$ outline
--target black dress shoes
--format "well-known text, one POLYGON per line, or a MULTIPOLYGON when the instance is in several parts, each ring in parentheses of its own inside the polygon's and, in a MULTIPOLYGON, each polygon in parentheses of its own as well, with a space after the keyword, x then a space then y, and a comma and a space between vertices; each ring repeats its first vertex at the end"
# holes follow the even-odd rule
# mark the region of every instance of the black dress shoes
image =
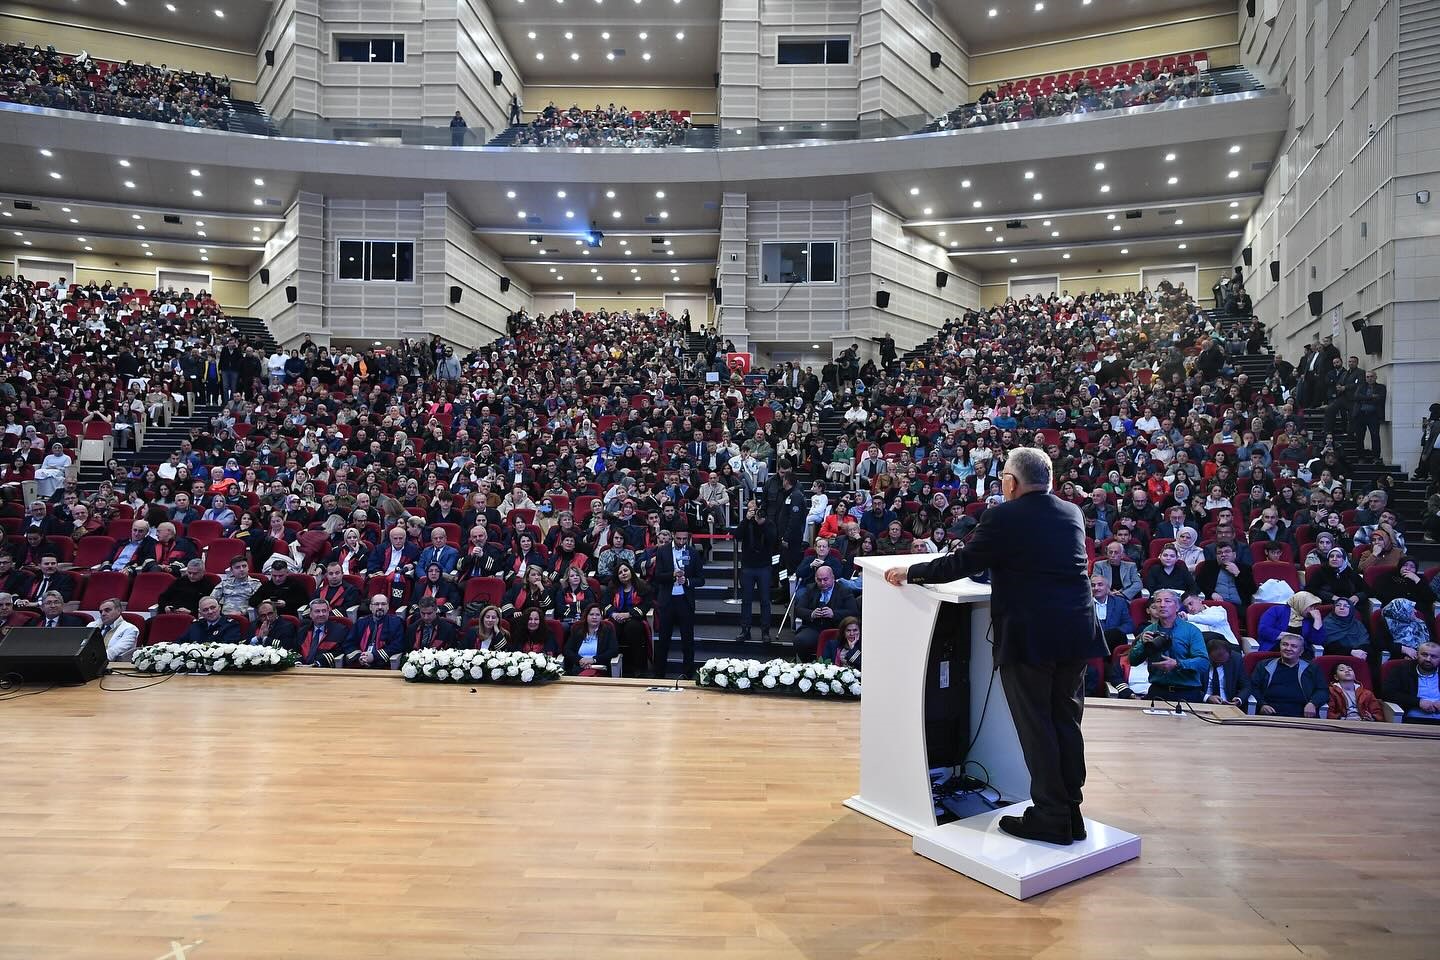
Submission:
POLYGON ((1087 834, 1084 819, 1078 807, 1072 810, 1071 817, 1071 832, 1072 840, 1077 842, 1087 839, 1087 834))
MULTIPOLYGON (((1073 841, 1073 823, 1071 830, 1059 831, 1043 826, 1034 818, 1030 816, 1030 810, 1027 810, 1024 816, 1002 816, 999 820, 999 826, 1001 830, 1020 839, 1045 842, 1060 845, 1070 845, 1073 841)), ((1083 833, 1083 823, 1081 829, 1083 833)))

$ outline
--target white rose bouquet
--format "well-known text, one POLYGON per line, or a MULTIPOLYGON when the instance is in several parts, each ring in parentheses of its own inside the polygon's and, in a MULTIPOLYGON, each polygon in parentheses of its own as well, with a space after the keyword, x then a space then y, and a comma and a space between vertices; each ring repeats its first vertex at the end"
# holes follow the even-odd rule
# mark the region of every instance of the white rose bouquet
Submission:
POLYGON ((138 647, 132 656, 132 667, 138 671, 152 673, 178 673, 275 672, 293 667, 299 659, 296 653, 276 647, 221 643, 196 644, 192 643, 161 643, 138 647))
POLYGON ((416 682, 480 683, 519 685, 536 685, 560 679, 564 674, 563 662, 558 658, 539 653, 446 649, 425 649, 408 653, 400 670, 406 680, 416 682))
POLYGON ((716 658, 707 661, 697 672, 696 686, 746 693, 757 692, 842 700, 860 698, 862 690, 860 670, 824 663, 799 663, 776 659, 765 662, 743 659, 716 658))

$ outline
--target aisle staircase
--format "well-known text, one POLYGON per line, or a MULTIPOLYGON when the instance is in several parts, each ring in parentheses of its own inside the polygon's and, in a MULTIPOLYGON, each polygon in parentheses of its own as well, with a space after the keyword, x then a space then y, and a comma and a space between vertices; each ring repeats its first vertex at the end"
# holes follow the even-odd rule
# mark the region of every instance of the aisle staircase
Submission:
POLYGON ((278 135, 278 131, 264 106, 256 102, 227 97, 225 101, 227 105, 227 129, 232 132, 240 132, 269 137, 278 135))

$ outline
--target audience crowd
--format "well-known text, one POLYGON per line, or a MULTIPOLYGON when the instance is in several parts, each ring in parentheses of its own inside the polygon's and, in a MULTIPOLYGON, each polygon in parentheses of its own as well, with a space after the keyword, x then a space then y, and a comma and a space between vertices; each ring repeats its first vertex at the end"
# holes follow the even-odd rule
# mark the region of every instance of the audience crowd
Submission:
POLYGON ((230 78, 174 69, 169 66, 98 60, 83 52, 76 56, 62 55, 51 46, 44 48, 17 43, 0 45, 0 99, 42 107, 71 110, 189 126, 225 128, 229 109, 230 78))
MULTIPOLYGON (((1319 701, 1367 717, 1368 703, 1316 653, 1341 657, 1365 689, 1418 670, 1412 718, 1427 712, 1435 582, 1404 555, 1406 530, 1380 490, 1359 489, 1334 437, 1311 438, 1301 427, 1307 374, 1280 358, 1264 378, 1235 371, 1228 342, 1250 340, 1251 329, 1219 329, 1183 289, 1026 298, 946 321, 935 337, 902 360, 889 342, 871 359, 852 346, 819 370, 789 364, 743 376, 726 368, 730 345, 706 329, 694 351, 689 319, 651 310, 510 317, 506 335, 461 357, 436 338, 358 353, 309 343, 266 357, 239 341, 208 296, 7 280, 0 287, 6 365, 0 400, 14 462, 2 482, 8 550, 0 559, 0 617, 10 622, 128 599, 121 621, 155 613, 143 639, 224 637, 289 645, 315 666, 388 667, 419 645, 544 649, 565 657, 571 673, 673 674, 667 650, 678 633, 685 675, 692 671, 697 602, 714 539, 735 536, 743 599, 741 645, 750 639, 758 599, 762 642, 773 625, 771 600, 792 601, 795 655, 857 662, 863 591, 853 562, 857 555, 946 550, 996 500, 1003 459, 1016 445, 1041 445, 1055 462, 1056 494, 1080 505, 1090 533, 1097 609, 1115 654, 1096 674, 1124 693, 1129 664, 1152 666, 1151 681, 1175 697, 1234 699, 1234 681, 1215 660, 1278 657, 1261 704, 1299 715, 1319 701), (77 425, 142 423, 208 397, 219 411, 177 448, 109 465, 109 478, 85 491, 67 468, 39 485, 47 456, 72 456, 77 425), (1240 637, 1255 637, 1259 648, 1242 656, 1240 637)), ((1357 430, 1356 405, 1335 414, 1357 430)))
POLYGON ((516 126, 511 145, 521 146, 592 147, 665 147, 686 145, 688 135, 692 128, 689 111, 631 111, 624 105, 603 107, 598 104, 591 110, 584 110, 575 105, 567 109, 558 108, 551 101, 531 123, 516 126))

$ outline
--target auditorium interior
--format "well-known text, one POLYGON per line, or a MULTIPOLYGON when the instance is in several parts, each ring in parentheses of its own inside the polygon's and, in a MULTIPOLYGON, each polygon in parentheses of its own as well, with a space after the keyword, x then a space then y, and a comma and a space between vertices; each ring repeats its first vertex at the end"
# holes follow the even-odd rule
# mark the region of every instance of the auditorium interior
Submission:
MULTIPOLYGON (((496 957, 1337 957, 1434 958, 1440 919, 1426 908, 1440 846, 1429 810, 1440 787, 1440 160, 1440 3, 1410 0, 0 0, 0 674, 7 766, 0 803, 0 958, 496 957), (1050 454, 1054 493, 1078 507, 1106 655, 1085 670, 1086 814, 1144 839, 1140 857, 1019 902, 911 851, 909 837, 842 804, 859 789, 862 737, 862 641, 879 671, 893 624, 865 618, 873 558, 958 551, 1001 495, 1007 454, 1032 445, 1050 454), (1194 636, 1199 659, 1159 661, 1140 652, 1155 634, 1194 636)), ((965 675, 971 653, 936 630, 919 696, 936 824, 995 793, 974 753, 991 700, 965 675)))

